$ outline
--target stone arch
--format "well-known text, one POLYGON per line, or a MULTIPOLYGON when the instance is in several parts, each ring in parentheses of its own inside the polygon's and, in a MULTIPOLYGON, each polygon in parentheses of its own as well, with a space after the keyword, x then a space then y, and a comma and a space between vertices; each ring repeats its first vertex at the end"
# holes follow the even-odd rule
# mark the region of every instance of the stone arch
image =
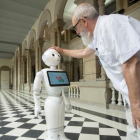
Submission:
POLYGON ((54 16, 54 20, 58 19, 56 18, 63 19, 63 15, 64 11, 67 1, 68 0, 57 0, 56 2, 54 16))
POLYGON ((39 20, 39 22, 37 32, 37 38, 42 38, 43 36, 45 26, 48 21, 48 25, 49 27, 52 23, 51 14, 49 10, 47 9, 44 11, 43 12, 40 17, 39 20))
POLYGON ((25 56, 26 54, 27 45, 27 41, 25 40, 24 40, 22 48, 22 56, 25 56))
POLYGON ((29 49, 32 48, 34 43, 36 39, 36 33, 34 29, 33 29, 30 31, 28 43, 28 47, 29 49))

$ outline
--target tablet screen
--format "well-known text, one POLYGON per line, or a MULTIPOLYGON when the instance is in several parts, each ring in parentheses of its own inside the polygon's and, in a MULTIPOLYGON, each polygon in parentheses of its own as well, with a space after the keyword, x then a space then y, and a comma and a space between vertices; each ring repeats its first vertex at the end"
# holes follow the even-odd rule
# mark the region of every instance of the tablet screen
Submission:
POLYGON ((47 71, 48 78, 49 80, 50 86, 69 86, 70 84, 69 80, 68 79, 67 73, 64 71, 47 71))

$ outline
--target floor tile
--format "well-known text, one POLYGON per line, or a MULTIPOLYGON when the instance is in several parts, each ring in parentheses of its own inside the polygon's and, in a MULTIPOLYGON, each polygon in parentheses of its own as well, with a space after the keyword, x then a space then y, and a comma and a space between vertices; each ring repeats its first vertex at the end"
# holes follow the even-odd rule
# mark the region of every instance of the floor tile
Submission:
POLYGON ((12 122, 8 124, 3 127, 16 128, 22 125, 23 124, 25 123, 17 122, 12 122))
MULTIPOLYGON (((46 132, 47 127, 45 118, 44 113, 42 117, 44 119, 39 119, 34 116, 34 110, 33 97, 27 94, 23 94, 19 92, 17 92, 5 90, 4 93, 0 91, 0 96, 3 96, 3 99, 6 100, 7 104, 1 104, 1 99, 0 102, 0 140, 44 140, 47 136, 47 130, 46 132), (18 101, 21 97, 23 102, 23 103, 18 101), (6 99, 4 95, 6 95, 6 99), (10 101, 10 103, 7 102, 10 101)), ((105 115, 105 110, 103 115, 101 110, 97 109, 92 112, 92 108, 85 105, 88 109, 88 111, 84 109, 82 109, 82 106, 78 106, 78 102, 77 105, 72 111, 72 113, 66 113, 65 116, 65 120, 64 125, 65 123, 64 131, 67 137, 72 140, 125 140, 126 138, 126 129, 124 129, 126 125, 124 125, 125 119, 121 119, 117 118, 113 113, 113 117, 111 117, 111 113, 106 115, 108 116, 106 118, 105 115), (119 128, 114 128, 116 125, 116 121, 118 122, 119 128), (87 112, 91 113, 85 115, 85 114, 83 113, 87 112), (104 117, 100 117, 96 117, 100 115, 104 117), (97 116, 93 116, 92 114, 96 115, 97 113, 97 116), (112 118, 110 119, 108 124, 108 119, 112 118), (84 112, 81 111, 83 110, 84 112)), ((42 110, 44 110, 44 98, 41 98, 42 110)))
POLYGON ((74 117, 70 120, 73 121, 84 121, 86 119, 82 117, 74 117))
POLYGON ((11 131, 5 134, 5 135, 16 136, 20 136, 27 132, 29 130, 27 129, 18 128, 14 129, 11 131))
POLYGON ((35 130, 30 130, 23 135, 21 136, 24 137, 37 138, 45 131, 35 130))
POLYGON ((120 140, 122 139, 118 136, 102 136, 104 135, 100 136, 100 140, 120 140))
POLYGON ((100 140, 99 137, 99 135, 87 134, 80 134, 79 139, 77 140, 100 140))
POLYGON ((33 128, 36 124, 24 123, 24 124, 19 126, 18 128, 22 128, 29 129, 33 128))
POLYGON ((117 130, 116 129, 106 128, 99 128, 99 134, 102 135, 116 136, 119 136, 119 134, 117 130))
POLYGON ((83 127, 79 127, 75 126, 77 127, 73 126, 67 126, 64 131, 64 132, 75 133, 80 133, 82 128, 83 127))
POLYGON ((0 140, 15 140, 19 137, 12 136, 9 136, 3 135, 5 136, 0 137, 0 140))
POLYGON ((0 134, 5 134, 14 129, 12 128, 1 127, 0 130, 0 134))
POLYGON ((38 124, 36 125, 30 129, 34 130, 43 130, 43 131, 47 130, 47 125, 45 124, 38 124))
POLYGON ((83 127, 81 131, 82 134, 94 134, 99 135, 99 128, 93 128, 87 127, 83 127))
POLYGON ((37 124, 43 121, 40 119, 32 119, 28 121, 25 123, 37 124))

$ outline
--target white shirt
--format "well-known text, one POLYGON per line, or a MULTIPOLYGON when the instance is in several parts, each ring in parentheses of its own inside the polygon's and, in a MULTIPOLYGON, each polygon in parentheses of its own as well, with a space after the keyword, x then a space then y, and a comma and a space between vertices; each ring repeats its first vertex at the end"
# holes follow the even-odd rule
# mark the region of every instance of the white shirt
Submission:
POLYGON ((125 81, 122 70, 122 64, 132 57, 135 54, 140 50, 140 22, 137 20, 131 17, 122 15, 114 14, 111 15, 99 16, 99 17, 96 24, 94 32, 94 39, 92 43, 87 46, 90 48, 96 50, 96 54, 99 58, 105 70, 108 77, 112 82, 115 88, 121 93, 123 97, 124 104, 125 106, 126 102, 130 105, 130 103, 128 95, 128 88, 125 81))

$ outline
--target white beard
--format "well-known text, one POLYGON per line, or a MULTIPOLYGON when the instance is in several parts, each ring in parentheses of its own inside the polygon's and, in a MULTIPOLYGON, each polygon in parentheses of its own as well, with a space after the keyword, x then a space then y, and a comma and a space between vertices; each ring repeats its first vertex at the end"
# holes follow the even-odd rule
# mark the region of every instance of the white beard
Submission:
POLYGON ((82 28, 81 32, 80 36, 81 34, 82 41, 85 46, 89 46, 87 45, 89 44, 93 41, 93 37, 90 32, 89 32, 82 28))

